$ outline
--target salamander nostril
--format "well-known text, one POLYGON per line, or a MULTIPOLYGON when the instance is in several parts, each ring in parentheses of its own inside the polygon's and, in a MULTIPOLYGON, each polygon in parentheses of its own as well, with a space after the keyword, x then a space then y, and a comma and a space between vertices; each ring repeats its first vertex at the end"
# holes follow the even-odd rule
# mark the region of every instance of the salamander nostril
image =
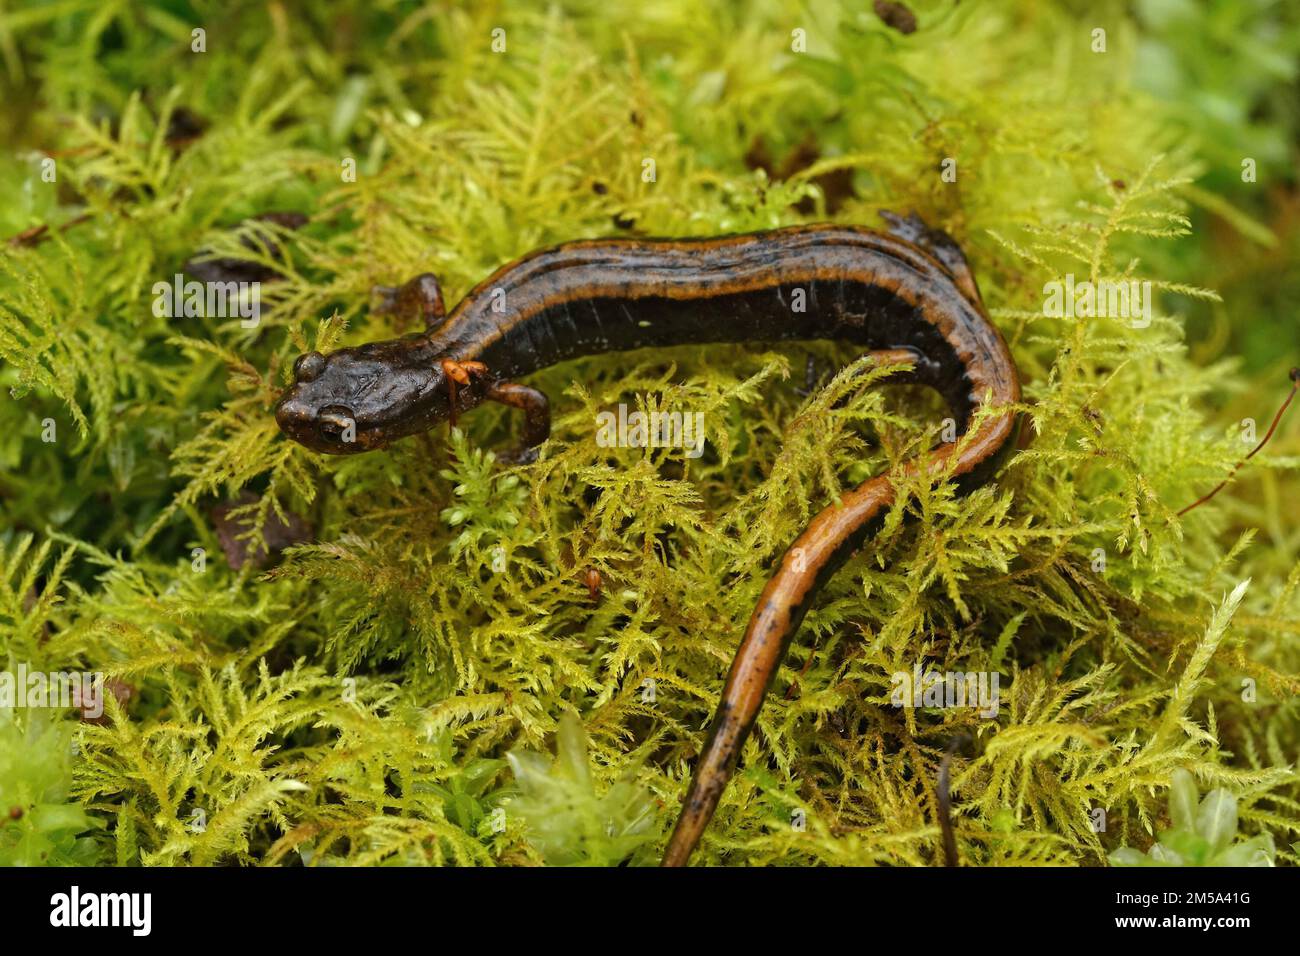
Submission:
POLYGON ((274 411, 275 417, 281 429, 287 432, 296 424, 306 417, 306 410, 292 395, 286 394, 277 404, 274 411))

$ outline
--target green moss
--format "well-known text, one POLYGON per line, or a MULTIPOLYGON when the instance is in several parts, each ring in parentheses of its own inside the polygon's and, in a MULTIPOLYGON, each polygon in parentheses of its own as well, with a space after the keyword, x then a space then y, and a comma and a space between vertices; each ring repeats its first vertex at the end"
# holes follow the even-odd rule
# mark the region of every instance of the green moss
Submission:
POLYGON ((1123 847, 1110 854, 1110 862, 1116 866, 1273 866, 1276 853, 1271 833, 1266 831, 1245 842, 1234 842, 1237 829, 1237 808, 1235 796, 1223 788, 1214 789, 1198 804, 1197 788, 1191 774, 1184 770, 1176 770, 1172 776, 1168 810, 1174 826, 1160 832, 1158 839, 1145 856, 1133 848, 1123 847))
POLYGON ((79 803, 71 798, 75 723, 57 720, 40 710, 18 717, 9 709, 0 709, 0 866, 41 866, 90 865, 98 862, 95 841, 78 835, 94 829, 96 822, 79 803))
MULTIPOLYGON (((878 226, 877 209, 914 210, 960 239, 1024 375, 1034 437, 995 483, 959 500, 948 485, 919 486, 811 609, 698 855, 706 863, 931 864, 939 857, 934 779, 950 739, 971 738, 952 770, 958 844, 966 864, 1099 864, 1119 845, 1146 845, 1163 823, 1163 792, 1179 769, 1234 793, 1244 835, 1290 846, 1300 823, 1295 693, 1300 687, 1300 543, 1286 502, 1296 496, 1296 417, 1215 502, 1179 519, 1175 513, 1225 476, 1246 448, 1229 422, 1271 415, 1285 385, 1279 348, 1249 376, 1212 340, 1190 355, 1183 319, 1207 309, 1291 335, 1288 309, 1247 309, 1206 289, 1203 262, 1267 233, 1294 273, 1297 226, 1263 216, 1270 199, 1214 191, 1249 124, 1220 122, 1209 145, 1178 127, 1189 100, 1139 91, 1133 78, 1141 42, 1180 43, 1176 28, 1142 30, 1113 4, 1078 19, 1063 4, 914 4, 922 28, 907 38, 838 3, 671 2, 643 11, 577 0, 537 12, 489 4, 418 11, 353 3, 206 11, 178 5, 24 7, 0 19, 0 73, 32 106, 11 116, 3 166, 5 236, 48 222, 49 241, 0 251, 0 379, 16 398, 0 405, 0 507, 6 551, 0 648, 15 663, 102 672, 135 692, 81 735, 74 805, 97 821, 100 856, 121 863, 505 863, 652 860, 670 827, 733 650, 772 565, 810 516, 850 486, 929 447, 940 428, 935 397, 900 387, 842 347, 677 349, 584 359, 533 376, 556 410, 553 437, 536 465, 507 471, 485 451, 509 444, 515 423, 493 408, 375 455, 319 457, 281 438, 270 411, 295 353, 395 335, 393 319, 370 312, 369 288, 435 270, 452 302, 498 265, 546 243, 603 235, 705 235, 828 219, 878 226), (241 220, 284 208, 310 213, 308 226, 282 235, 284 278, 264 287, 262 323, 155 317, 149 292, 199 250, 248 257, 241 220), (1044 317, 1042 285, 1064 274, 1149 279, 1160 294, 1151 326, 1044 317), (705 456, 598 446, 594 416, 618 403, 705 414, 705 456), (505 803, 531 774, 508 770, 507 754, 555 749, 557 731, 585 806, 539 833, 505 803), (890 676, 916 666, 1002 673, 1000 713, 891 707, 890 676), (300 514, 315 531, 270 570, 228 567, 209 507, 247 490, 256 497, 240 514, 254 543, 275 515, 300 514), (584 854, 605 794, 639 808, 638 787, 654 794, 654 821, 584 854), (184 150, 167 144, 168 116, 183 105, 209 124, 184 150), (808 353, 845 367, 811 397, 798 394, 808 353), (810 142, 819 158, 778 180, 785 158, 810 142), (57 152, 58 184, 42 182, 34 148, 57 152), (589 744, 583 759, 560 719, 579 713, 589 744), (759 140, 777 173, 749 169, 759 140), (192 27, 207 27, 207 53, 190 53, 192 27), (830 189, 835 171, 851 178, 851 196, 830 189), (1107 53, 1091 51, 1095 27, 1107 28, 1107 53), (807 53, 791 51, 794 28, 807 30, 807 53), (594 602, 584 580, 591 569, 604 581, 594 602)), ((1300 42, 1261 11, 1250 31, 1294 71, 1300 42)), ((1260 195, 1295 196, 1284 166, 1263 163, 1260 195)), ((531 798, 542 813, 565 788, 537 769, 531 798)), ((1228 82, 1224 95, 1249 115, 1259 90, 1228 82)))
POLYGON ((623 778, 614 782, 604 793, 598 794, 593 780, 582 726, 577 715, 566 711, 558 724, 555 760, 530 751, 512 752, 507 757, 521 794, 508 803, 508 812, 517 814, 524 823, 524 836, 549 865, 607 866, 622 862, 655 837, 653 803, 647 790, 635 782, 636 766, 630 768, 623 778))

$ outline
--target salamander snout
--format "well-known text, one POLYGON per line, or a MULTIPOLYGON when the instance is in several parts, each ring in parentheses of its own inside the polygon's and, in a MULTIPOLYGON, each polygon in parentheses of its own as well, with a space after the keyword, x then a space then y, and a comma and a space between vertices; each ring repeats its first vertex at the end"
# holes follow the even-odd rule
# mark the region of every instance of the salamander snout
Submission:
POLYGON ((349 407, 339 404, 333 404, 318 408, 302 397, 296 386, 290 388, 276 404, 275 413, 277 424, 285 435, 303 445, 317 451, 335 454, 345 454, 363 451, 375 446, 359 434, 356 416, 349 407))

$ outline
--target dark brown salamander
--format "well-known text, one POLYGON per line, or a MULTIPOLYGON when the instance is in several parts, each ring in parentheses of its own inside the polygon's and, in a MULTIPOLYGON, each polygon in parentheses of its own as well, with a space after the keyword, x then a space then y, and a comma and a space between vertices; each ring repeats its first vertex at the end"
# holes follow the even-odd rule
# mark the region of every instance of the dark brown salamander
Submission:
MULTIPOLYGON (((518 407, 526 412, 523 448, 516 460, 527 460, 550 433, 546 396, 512 380, 566 359, 599 352, 696 343, 832 339, 855 342, 887 362, 912 364, 904 379, 933 387, 943 395, 964 437, 904 466, 907 474, 950 472, 964 491, 988 480, 1015 442, 1020 388, 1017 369, 999 332, 986 316, 976 284, 961 252, 948 236, 919 222, 887 215, 891 233, 837 225, 797 227, 756 234, 697 240, 603 240, 576 242, 533 253, 502 268, 472 290, 447 317, 436 280, 426 274, 397 289, 383 289, 385 309, 423 314, 427 331, 329 354, 307 353, 294 363, 295 382, 277 404, 276 417, 284 433, 312 449, 332 453, 362 452, 424 430, 491 399, 518 407), (976 411, 988 408, 972 433, 965 435, 976 411)), ((787 648, 817 590, 880 523, 895 494, 896 471, 870 479, 818 514, 791 546, 765 588, 737 651, 679 820, 664 856, 664 865, 685 865, 714 811, 787 648)))

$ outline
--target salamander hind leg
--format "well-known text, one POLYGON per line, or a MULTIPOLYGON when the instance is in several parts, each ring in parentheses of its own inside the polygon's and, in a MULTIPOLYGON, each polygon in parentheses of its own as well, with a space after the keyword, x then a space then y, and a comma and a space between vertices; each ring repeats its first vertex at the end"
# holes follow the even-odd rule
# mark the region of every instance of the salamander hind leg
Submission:
MULTIPOLYGON (((894 349, 881 349, 868 352, 877 368, 900 365, 914 365, 912 371, 899 374, 889 380, 890 384, 907 384, 918 380, 917 370, 923 362, 923 358, 918 351, 909 347, 894 349)), ((815 356, 809 355, 806 360, 805 379, 805 388, 794 388, 795 393, 806 398, 824 386, 840 370, 830 366, 820 371, 815 356)))
POLYGON ((499 455, 500 459, 509 464, 527 464, 536 460, 539 446, 549 438, 551 426, 549 402, 546 395, 540 391, 520 384, 507 382, 495 384, 487 394, 489 400, 524 410, 524 431, 521 444, 517 449, 499 455))
POLYGON ((905 217, 881 209, 878 214, 889 224, 888 233, 918 246, 935 258, 947 269, 962 292, 976 305, 982 305, 982 300, 971 268, 960 246, 945 231, 928 226, 914 211, 905 217))

